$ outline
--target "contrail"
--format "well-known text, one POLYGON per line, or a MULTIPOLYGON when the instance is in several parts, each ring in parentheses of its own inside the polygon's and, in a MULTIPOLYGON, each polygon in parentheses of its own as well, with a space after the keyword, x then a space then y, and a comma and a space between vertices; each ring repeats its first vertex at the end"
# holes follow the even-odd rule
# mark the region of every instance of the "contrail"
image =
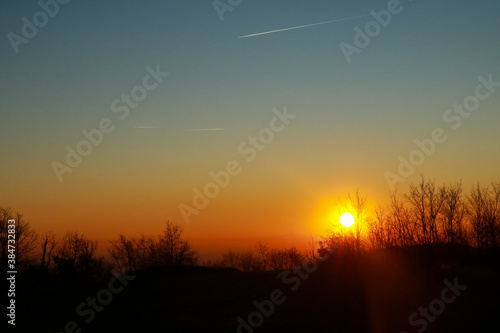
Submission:
MULTIPOLYGON (((186 129, 186 131, 221 131, 226 129, 224 128, 197 128, 193 129, 186 129)), ((140 129, 157 129, 164 128, 168 128, 170 127, 160 126, 136 126, 133 128, 140 129)))
POLYGON ((198 129, 189 129, 189 131, 217 131, 226 130, 223 128, 202 128, 198 129))
POLYGON ((333 20, 322 22, 305 25, 287 28, 270 31, 253 34, 241 36, 237 38, 246 38, 251 37, 278 32, 297 29, 314 26, 325 24, 342 21, 349 20, 369 16, 371 15, 359 15, 361 16, 356 16, 340 19, 333 20))

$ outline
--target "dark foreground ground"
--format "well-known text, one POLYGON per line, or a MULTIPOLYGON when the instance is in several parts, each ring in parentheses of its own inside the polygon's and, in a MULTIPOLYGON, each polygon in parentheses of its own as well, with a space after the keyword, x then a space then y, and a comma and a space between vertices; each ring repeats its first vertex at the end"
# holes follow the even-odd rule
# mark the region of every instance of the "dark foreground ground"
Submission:
POLYGON ((363 256, 340 256, 335 253, 315 270, 283 273, 277 272, 252 273, 229 269, 197 267, 169 267, 144 270, 127 274, 125 281, 128 285, 119 291, 121 284, 116 280, 112 286, 116 294, 109 292, 109 281, 88 286, 33 282, 18 294, 17 332, 94 332, 384 332, 498 332, 500 327, 500 280, 498 256, 491 252, 485 253, 470 249, 419 248, 415 249, 396 249, 373 252, 363 256), (97 312, 87 303, 87 298, 99 296, 106 304, 97 312), (262 307, 259 312, 254 300, 262 307), (107 295, 113 295, 108 302, 107 295))

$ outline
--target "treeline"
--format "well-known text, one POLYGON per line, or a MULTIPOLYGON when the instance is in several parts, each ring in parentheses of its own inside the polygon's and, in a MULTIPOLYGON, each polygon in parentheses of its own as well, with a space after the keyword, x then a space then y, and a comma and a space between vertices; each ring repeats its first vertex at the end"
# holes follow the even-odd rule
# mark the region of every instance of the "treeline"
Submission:
POLYGON ((111 247, 109 250, 112 260, 120 267, 124 267, 130 271, 146 268, 165 266, 194 265, 198 263, 197 253, 193 249, 189 242, 181 238, 183 230, 180 226, 167 221, 163 234, 155 238, 148 236, 132 237, 128 238, 120 233, 118 240, 111 242, 111 247))
POLYGON ((356 224, 351 229, 339 228, 335 229, 321 241, 321 249, 329 248, 329 244, 339 244, 341 249, 352 251, 363 251, 376 248, 381 248, 453 243, 479 248, 497 248, 500 242, 500 182, 493 182, 487 186, 476 184, 468 193, 464 193, 461 182, 437 186, 434 181, 428 180, 422 176, 419 183, 410 185, 408 193, 400 194, 395 192, 391 194, 390 201, 387 205, 379 205, 373 213, 369 214, 366 205, 366 196, 357 191, 349 196, 349 205, 352 209, 356 224))
POLYGON ((306 253, 302 253, 295 247, 280 249, 271 248, 260 242, 255 246, 255 250, 235 252, 230 250, 223 254, 221 260, 209 261, 204 265, 211 267, 227 267, 234 268, 245 271, 279 271, 289 269, 296 266, 300 266, 304 260, 308 257, 306 253))
POLYGON ((108 251, 110 255, 109 259, 103 256, 96 255, 98 243, 77 232, 69 232, 59 238, 52 232, 39 235, 19 213, 13 214, 9 208, 0 208, 0 268, 5 271, 8 266, 8 260, 15 258, 16 269, 21 272, 34 271, 57 276, 64 281, 85 280, 93 280, 110 275, 113 269, 133 271, 141 268, 180 265, 194 265, 198 263, 197 254, 189 243, 182 238, 182 228, 167 220, 162 234, 157 237, 144 236, 128 238, 121 234, 116 241, 112 241, 108 251), (9 234, 15 235, 15 251, 9 245, 9 234), (15 220, 15 232, 9 232, 9 220, 15 220))
MULTIPOLYGON (((59 276, 62 280, 69 281, 77 279, 96 279, 111 272, 113 268, 131 271, 148 268, 166 266, 195 265, 199 263, 198 255, 187 240, 182 238, 183 228, 167 220, 163 233, 155 237, 143 235, 129 238, 121 233, 116 240, 110 242, 108 249, 109 257, 97 256, 98 243, 77 232, 69 232, 59 238, 51 232, 40 235, 33 230, 28 222, 19 214, 12 214, 10 209, 0 208, 0 234, 7 234, 8 219, 16 220, 16 257, 17 265, 21 271, 29 268, 59 276)), ((309 254, 300 252, 296 247, 276 249, 259 242, 253 251, 235 252, 231 250, 223 254, 222 259, 211 262, 204 263, 205 266, 216 267, 230 267, 246 271, 263 271, 288 269, 301 264, 306 257, 314 257, 314 250, 309 254)), ((7 267, 8 254, 7 237, 1 237, 0 242, 0 260, 2 268, 7 267)))
MULTIPOLYGON (((356 220, 351 228, 344 228, 335 220, 333 228, 319 243, 319 250, 313 243, 307 253, 302 253, 295 248, 273 249, 259 242, 254 250, 238 252, 228 251, 219 260, 205 264, 214 267, 231 267, 247 271, 283 270, 297 266, 307 258, 311 259, 333 250, 363 252, 371 249, 453 243, 478 248, 497 248, 500 243, 500 182, 493 182, 487 186, 476 184, 468 193, 464 193, 461 182, 437 186, 435 182, 422 177, 419 183, 410 185, 408 193, 402 194, 392 193, 388 204, 378 206, 374 212, 368 212, 366 196, 357 191, 349 195, 348 205, 356 220)), ((162 234, 156 237, 146 236, 128 237, 121 235, 111 243, 108 250, 110 259, 96 255, 98 243, 77 232, 69 232, 59 239, 51 232, 38 235, 20 213, 14 214, 10 209, 0 208, 0 269, 7 270, 9 257, 15 256, 17 269, 35 268, 39 271, 57 274, 65 279, 100 277, 114 268, 123 268, 129 271, 153 267, 198 264, 198 256, 189 242, 182 238, 183 227, 167 221, 162 234), (8 245, 9 233, 8 220, 16 220, 16 246, 15 253, 8 245)))

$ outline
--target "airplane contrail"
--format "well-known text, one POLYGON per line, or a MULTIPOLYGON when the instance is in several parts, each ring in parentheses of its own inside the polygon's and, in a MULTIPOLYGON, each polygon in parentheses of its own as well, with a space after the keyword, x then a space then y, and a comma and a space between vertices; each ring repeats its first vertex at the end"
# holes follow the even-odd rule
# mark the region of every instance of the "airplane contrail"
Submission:
POLYGON ((370 16, 371 15, 359 15, 361 16, 356 16, 340 19, 333 20, 322 22, 304 25, 293 27, 281 29, 270 31, 253 34, 241 36, 237 38, 246 38, 251 37, 278 32, 297 29, 314 26, 331 23, 342 21, 355 19, 358 18, 370 16))
POLYGON ((197 129, 189 129, 189 131, 217 131, 226 130, 223 128, 201 128, 197 129))
MULTIPOLYGON (((224 128, 196 128, 192 129, 185 129, 188 131, 221 131, 226 129, 224 128)), ((140 129, 157 129, 164 128, 168 128, 170 127, 162 126, 136 126, 133 128, 140 129)))

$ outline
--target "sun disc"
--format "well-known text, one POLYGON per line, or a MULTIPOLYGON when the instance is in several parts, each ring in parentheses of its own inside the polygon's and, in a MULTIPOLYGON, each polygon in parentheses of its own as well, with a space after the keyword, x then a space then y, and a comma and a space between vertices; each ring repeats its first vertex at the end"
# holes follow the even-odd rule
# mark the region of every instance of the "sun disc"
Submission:
POLYGON ((346 212, 340 216, 340 222, 343 226, 347 228, 351 227, 354 223, 354 218, 352 214, 348 212, 346 212))

